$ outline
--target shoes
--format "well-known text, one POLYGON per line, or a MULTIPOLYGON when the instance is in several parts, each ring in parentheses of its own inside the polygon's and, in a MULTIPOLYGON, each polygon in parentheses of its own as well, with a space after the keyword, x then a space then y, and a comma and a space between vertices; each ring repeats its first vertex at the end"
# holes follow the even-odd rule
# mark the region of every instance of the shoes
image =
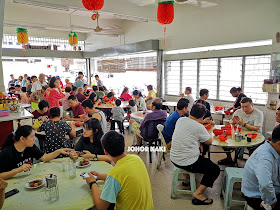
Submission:
POLYGON ((210 199, 211 200, 208 204, 208 202, 204 202, 208 200, 208 198, 206 198, 206 199, 202 201, 198 199, 194 198, 192 200, 192 204, 195 205, 209 205, 213 203, 213 201, 214 200, 210 199))
POLYGON ((218 163, 220 165, 230 166, 234 166, 234 162, 230 159, 224 158, 226 159, 219 160, 218 163))

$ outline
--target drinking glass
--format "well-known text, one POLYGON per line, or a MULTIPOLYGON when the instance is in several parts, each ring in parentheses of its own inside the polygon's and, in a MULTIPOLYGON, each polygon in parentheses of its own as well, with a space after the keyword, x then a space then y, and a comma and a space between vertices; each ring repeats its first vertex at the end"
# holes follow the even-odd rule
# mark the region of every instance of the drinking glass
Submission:
POLYGON ((70 159, 69 162, 68 171, 70 179, 71 178, 75 178, 76 176, 76 168, 75 161, 74 161, 70 159))
POLYGON ((63 158, 61 163, 62 165, 62 171, 64 172, 68 170, 68 165, 69 161, 67 159, 63 158))
POLYGON ((55 182, 54 184, 48 185, 50 186, 46 188, 45 193, 47 200, 53 201, 57 201, 59 197, 59 191, 58 186, 55 182))

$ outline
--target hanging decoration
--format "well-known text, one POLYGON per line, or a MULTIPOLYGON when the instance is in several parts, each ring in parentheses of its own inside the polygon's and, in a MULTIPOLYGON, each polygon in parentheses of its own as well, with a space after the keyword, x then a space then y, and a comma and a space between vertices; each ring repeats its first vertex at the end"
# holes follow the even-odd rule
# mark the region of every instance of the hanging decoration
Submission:
POLYGON ((157 19, 160 24, 164 25, 171 24, 173 22, 174 18, 174 0, 170 0, 172 1, 162 1, 158 3, 157 19))
POLYGON ((76 46, 78 43, 78 38, 76 33, 75 32, 71 32, 68 34, 69 44, 72 46, 76 46))
POLYGON ((171 24, 173 22, 174 18, 174 0, 167 1, 165 0, 161 0, 160 2, 159 0, 157 14, 157 19, 160 24, 165 25, 164 30, 164 36, 163 45, 165 45, 166 27, 166 25, 171 24))
POLYGON ((28 37, 28 33, 27 29, 19 28, 18 27, 16 31, 17 33, 17 39, 18 43, 23 44, 21 45, 25 45, 29 42, 28 37))
POLYGON ((84 6, 87 10, 93 10, 97 11, 103 8, 104 4, 104 0, 82 0, 82 2, 84 6))
POLYGON ((99 18, 99 14, 98 13, 94 13, 91 17, 92 20, 97 20, 95 19, 99 18))

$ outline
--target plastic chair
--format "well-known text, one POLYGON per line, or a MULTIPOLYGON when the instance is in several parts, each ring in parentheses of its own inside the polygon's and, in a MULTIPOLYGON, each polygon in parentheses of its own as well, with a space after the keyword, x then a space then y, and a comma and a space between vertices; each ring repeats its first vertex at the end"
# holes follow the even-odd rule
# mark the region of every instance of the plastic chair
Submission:
POLYGON ((165 159, 164 154, 170 153, 170 150, 168 148, 164 138, 162 134, 162 132, 164 128, 164 126, 160 124, 159 125, 158 123, 157 128, 159 132, 161 142, 163 147, 165 147, 165 151, 167 152, 162 152, 162 151, 160 152, 157 166, 157 169, 159 169, 161 164, 162 159, 166 160, 165 159))
POLYGON ((224 198, 224 210, 229 210, 232 203, 233 204, 244 205, 245 203, 245 201, 237 200, 232 200, 232 196, 234 183, 243 181, 242 180, 243 173, 244 169, 243 168, 239 168, 227 167, 224 172, 224 176, 222 188, 222 194, 224 198))
POLYGON ((172 180, 171 193, 171 198, 175 200, 176 194, 180 193, 187 194, 192 194, 194 193, 196 189, 196 185, 195 174, 179 168, 178 169, 175 165, 174 167, 172 180), (190 181, 190 186, 191 190, 178 190, 178 181, 190 181), (180 179, 178 178, 179 174, 189 174, 190 178, 191 179, 180 179))

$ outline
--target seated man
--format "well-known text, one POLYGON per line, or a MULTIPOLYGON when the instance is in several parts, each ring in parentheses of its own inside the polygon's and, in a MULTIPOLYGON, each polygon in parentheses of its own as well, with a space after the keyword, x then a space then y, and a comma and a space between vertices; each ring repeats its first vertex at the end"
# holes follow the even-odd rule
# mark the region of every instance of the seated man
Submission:
POLYGON ((49 108, 49 103, 45 100, 41 100, 43 101, 40 101, 38 106, 39 108, 39 109, 32 112, 33 116, 34 115, 33 119, 36 119, 44 121, 48 119, 50 119, 49 108))
MULTIPOLYGON (((234 112, 233 117, 233 122, 234 124, 238 124, 242 129, 246 129, 248 130, 257 132, 262 133, 263 119, 263 113, 259 110, 255 108, 254 107, 252 100, 249 98, 243 98, 241 101, 241 108, 234 112)), ((218 160, 218 164, 223 165, 232 165, 233 163, 232 156, 231 158, 231 153, 226 153, 228 157, 219 161, 218 160)), ((251 148, 249 151, 250 155, 251 154, 255 148, 251 148)), ((231 149, 222 148, 226 151, 228 151, 231 149)))
MULTIPOLYGON (((94 104, 99 102, 94 102, 89 99, 87 99, 83 101, 82 106, 85 112, 90 115, 94 118, 98 119, 101 125, 101 127, 103 131, 103 133, 106 133, 107 129, 107 123, 106 118, 104 113, 100 110, 95 109, 95 108, 94 104)), ((85 115, 82 115, 81 118, 85 121, 90 118, 85 115)))
POLYGON ((178 101, 176 111, 171 114, 167 119, 162 132, 164 138, 168 148, 169 150, 171 147, 172 136, 174 131, 177 120, 185 114, 187 113, 188 109, 189 102, 188 99, 182 98, 178 101))
POLYGON ((163 110, 161 110, 162 106, 162 99, 158 98, 155 98, 152 103, 152 107, 151 108, 152 112, 147 114, 144 119, 140 124, 134 120, 130 120, 131 128, 131 129, 136 135, 137 143, 136 145, 140 146, 141 144, 141 140, 143 137, 152 136, 152 135, 155 131, 149 127, 147 127, 147 124, 151 121, 158 121, 162 120, 162 121, 166 120, 167 116, 167 112, 163 110))
POLYGON ((279 177, 280 167, 279 161, 280 157, 280 125, 273 130, 271 143, 266 142, 262 145, 250 156, 245 165, 244 170, 242 181, 242 186, 241 190, 244 195, 248 205, 256 210, 263 210, 261 203, 264 202, 272 207, 272 209, 276 210, 280 209, 280 181, 279 177))
POLYGON ((78 92, 76 96, 78 101, 81 103, 84 102, 82 101, 86 99, 86 97, 83 93, 83 89, 82 88, 78 88, 78 92))
POLYGON ((185 98, 189 100, 189 106, 188 108, 190 111, 193 105, 195 100, 194 99, 192 95, 192 88, 190 87, 186 87, 185 91, 186 92, 179 95, 183 98, 185 98))
POLYGON ((201 89, 199 93, 200 94, 200 98, 196 101, 195 100, 194 104, 199 103, 204 104, 207 109, 208 110, 205 116, 204 115, 204 119, 207 118, 211 118, 211 109, 210 105, 206 100, 208 99, 209 95, 209 90, 207 89, 201 89))
POLYGON ((220 173, 220 169, 218 165, 214 164, 211 160, 200 155, 200 143, 204 143, 210 145, 212 142, 212 138, 202 124, 200 123, 206 113, 206 109, 204 105, 200 104, 197 104, 192 107, 192 109, 190 113, 190 117, 183 117, 178 120, 175 127, 175 130, 172 137, 172 145, 171 149, 170 158, 172 162, 176 167, 195 173, 200 173, 204 174, 200 185, 193 194, 193 198, 192 203, 195 205, 208 205, 213 203, 213 200, 208 198, 204 195, 205 190, 209 187, 213 187, 213 184, 218 177, 220 173))
POLYGON ((8 183, 4 181, 4 180, 0 178, 0 209, 2 209, 4 203, 5 197, 5 190, 8 185, 8 183))
POLYGON ((125 154, 124 152, 125 144, 124 137, 120 134, 114 131, 110 131, 104 135, 102 139, 102 144, 105 153, 115 164, 108 174, 104 174, 94 171, 88 172, 90 177, 85 178, 91 189, 94 203, 97 209, 107 209, 110 204, 115 204, 115 209, 152 210, 153 208, 153 203, 151 186, 147 170, 141 158, 136 155, 125 154), (93 175, 97 176, 99 180, 105 180, 105 185, 101 193, 98 188, 95 177, 93 175))
POLYGON ((82 115, 86 114, 80 102, 78 101, 76 96, 74 95, 70 95, 68 98, 69 105, 72 109, 73 113, 73 118, 72 118, 68 115, 65 116, 66 119, 70 121, 83 121, 81 117, 79 116, 82 115))

